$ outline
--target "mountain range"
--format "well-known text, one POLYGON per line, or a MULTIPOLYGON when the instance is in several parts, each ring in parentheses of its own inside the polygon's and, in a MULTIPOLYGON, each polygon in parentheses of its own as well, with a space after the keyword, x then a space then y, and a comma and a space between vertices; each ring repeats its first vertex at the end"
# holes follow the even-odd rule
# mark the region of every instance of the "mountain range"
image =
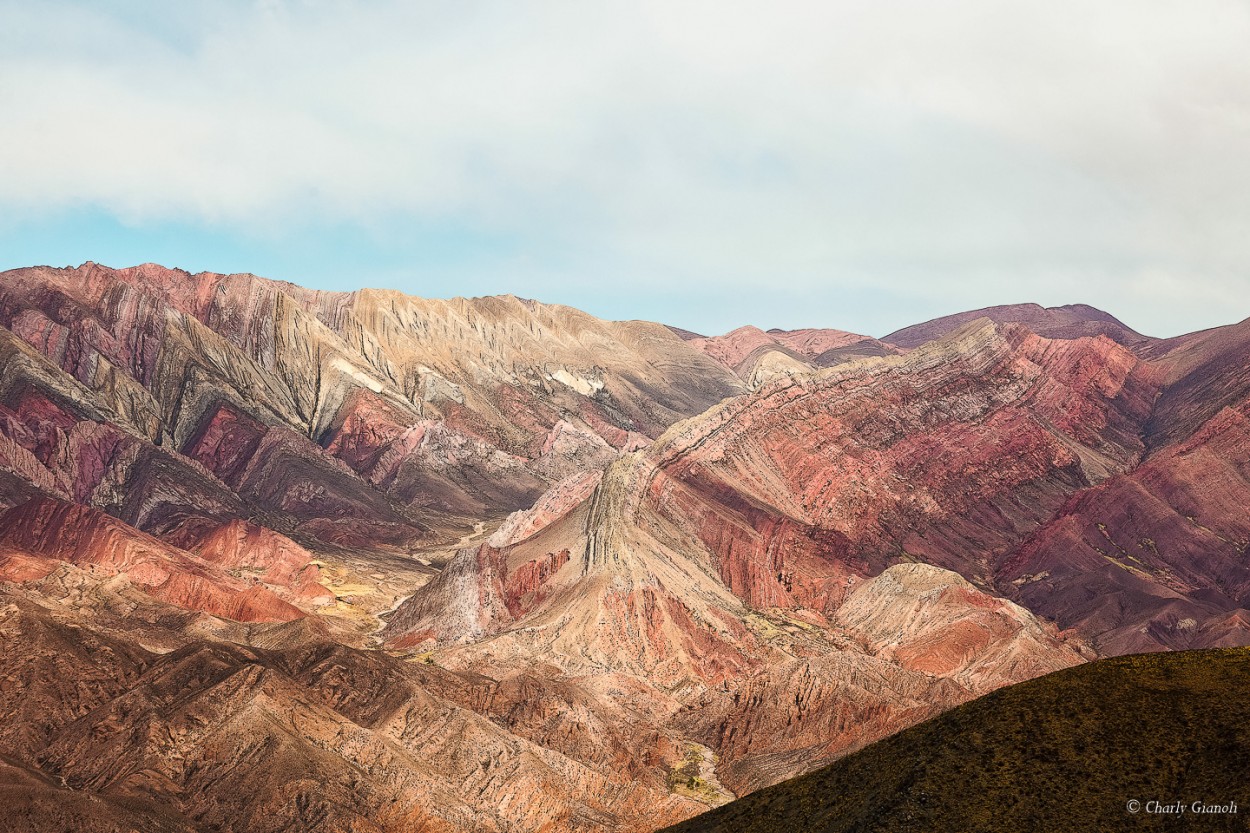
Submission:
POLYGON ((920 324, 877 339, 838 330, 738 330, 713 338, 657 323, 602 321, 576 310, 513 297, 425 300, 390 291, 320 292, 249 275, 190 274, 153 265, 117 270, 89 263, 75 269, 32 268, 0 273, 0 785, 38 830, 400 831, 567 831, 656 829, 817 768, 989 692, 1106 656, 1250 644, 1250 322, 1169 339, 1147 338, 1093 307, 998 306, 920 324))

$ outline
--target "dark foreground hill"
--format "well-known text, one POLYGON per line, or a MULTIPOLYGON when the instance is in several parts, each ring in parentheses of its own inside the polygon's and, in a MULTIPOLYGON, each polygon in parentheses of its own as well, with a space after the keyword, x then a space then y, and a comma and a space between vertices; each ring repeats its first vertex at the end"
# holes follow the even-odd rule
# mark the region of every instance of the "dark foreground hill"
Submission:
POLYGON ((997 691, 875 744, 828 767, 760 791, 668 829, 673 832, 758 833, 912 831, 964 833, 1026 831, 1250 830, 1250 649, 1229 649, 1126 656, 1076 667, 997 691), (1237 813, 1197 813, 1194 804, 1237 804, 1237 813), (1158 813, 1162 805, 1184 805, 1184 813, 1158 813))

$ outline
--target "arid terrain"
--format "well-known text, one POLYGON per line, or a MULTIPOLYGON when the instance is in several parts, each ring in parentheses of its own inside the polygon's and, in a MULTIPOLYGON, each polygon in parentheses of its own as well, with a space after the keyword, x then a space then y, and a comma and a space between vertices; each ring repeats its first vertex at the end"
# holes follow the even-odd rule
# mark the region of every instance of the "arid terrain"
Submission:
POLYGON ((662 323, 602 321, 577 310, 511 296, 430 301, 390 291, 321 292, 249 275, 192 274, 149 264, 120 271, 89 263, 75 269, 25 268, 0 274, 0 785, 18 830, 280 832, 654 831, 830 762, 994 690, 1103 657, 1250 643, 1250 321, 1166 340, 1147 337, 1093 307, 998 306, 930 321, 878 338, 831 329, 784 331, 746 327, 710 338, 662 323))

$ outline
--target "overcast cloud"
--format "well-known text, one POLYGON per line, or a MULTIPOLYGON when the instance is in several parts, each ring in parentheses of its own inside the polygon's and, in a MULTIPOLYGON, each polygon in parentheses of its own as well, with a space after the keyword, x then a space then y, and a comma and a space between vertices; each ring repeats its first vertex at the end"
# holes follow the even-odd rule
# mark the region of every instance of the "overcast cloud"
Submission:
POLYGON ((647 317, 716 332, 747 322, 768 326, 836 326, 878 334, 935 315, 1002 302, 1092 303, 1148 333, 1165 335, 1238 320, 1250 314, 1250 7, 1242 0, 1133 0, 622 3, 282 2, 200 4, 0 2, 0 244, 0 268, 43 253, 45 263, 78 262, 83 216, 106 217, 127 244, 109 250, 195 269, 248 270, 331 289, 378 283, 432 296, 503 291, 582 306, 607 317, 647 317), (189 242, 184 255, 168 241, 171 228, 189 242), (254 264, 236 262, 239 251, 268 253, 254 264))

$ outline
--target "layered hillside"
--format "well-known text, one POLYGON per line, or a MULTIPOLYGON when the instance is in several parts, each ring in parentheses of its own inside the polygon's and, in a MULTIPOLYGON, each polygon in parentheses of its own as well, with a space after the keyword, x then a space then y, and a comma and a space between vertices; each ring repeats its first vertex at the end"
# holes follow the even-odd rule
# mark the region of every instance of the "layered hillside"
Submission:
POLYGON ((326 294, 248 275, 189 274, 150 265, 116 271, 88 263, 76 269, 25 268, 0 275, 0 322, 5 342, 5 438, 24 477, 70 498, 103 504, 98 471, 60 470, 52 458, 128 458, 128 477, 149 479, 147 500, 132 498, 124 519, 150 531, 183 523, 195 503, 167 499, 189 472, 212 482, 215 502, 227 500, 223 492, 314 540, 347 546, 418 542, 431 523, 527 507, 550 483, 588 467, 601 467, 621 449, 640 446, 677 419, 697 413, 739 389, 733 376, 658 324, 602 322, 578 311, 508 297, 430 301, 381 290, 326 294), (71 441, 94 446, 57 455, 58 428, 71 441))
POLYGON ((1129 831, 1179 829, 1243 831, 1250 792, 1244 776, 1250 755, 1250 650, 1235 649, 1130 656, 1099 661, 1004 689, 871 746, 824 769, 756 793, 666 830, 672 833, 843 833, 912 831, 966 833, 1065 830, 1129 831))
POLYGON ((566 492, 560 507, 543 506, 546 524, 523 539, 503 538, 466 551, 396 611, 384 633, 393 647, 435 651, 440 661, 487 670, 544 661, 571 675, 621 671, 698 692, 697 705, 683 725, 720 756, 719 777, 735 791, 752 788, 921 718, 928 709, 1080 660, 1079 649, 1063 645, 1024 609, 994 597, 985 578, 992 568, 991 533, 1005 553, 1061 506, 1071 492, 1135 465, 1143 450, 1138 434, 1156 390, 1134 357, 1108 340, 1053 341, 986 322, 942 343, 911 354, 776 382, 674 427, 652 446, 612 465, 599 482, 566 492), (980 590, 949 570, 961 571, 982 584, 980 590))
POLYGON ((0 726, 0 794, 7 798, 7 829, 48 831, 117 830, 270 833, 295 830, 380 833, 384 831, 633 830, 687 817, 706 805, 670 792, 663 767, 642 767, 624 750, 645 742, 662 754, 676 745, 665 737, 631 738, 613 729, 607 705, 585 698, 573 703, 560 683, 532 676, 495 680, 342 646, 302 623, 258 626, 230 640, 197 638, 184 627, 180 638, 157 609, 140 607, 128 617, 103 609, 86 624, 75 609, 53 610, 0 588, 0 680, 0 711, 7 717, 0 726), (135 643, 134 637, 158 643, 149 649, 135 643))
POLYGON ((623 452, 643 446, 675 420, 699 412, 742 387, 736 377, 658 324, 600 321, 578 311, 508 297, 431 301, 384 291, 322 293, 249 275, 192 274, 151 265, 118 270, 87 263, 76 269, 31 268, 0 274, 0 510, 44 498, 93 507, 181 549, 229 524, 251 524, 333 560, 344 570, 342 586, 375 585, 374 572, 399 579, 386 592, 366 593, 369 609, 384 609, 427 575, 440 547, 526 506, 564 477, 600 469, 623 452))
POLYGON ((613 466, 585 505, 588 562, 634 561, 661 545, 692 560, 719 585, 754 608, 806 608, 829 616, 839 608, 853 582, 897 562, 918 560, 953 570, 992 589, 998 562, 1057 512, 1071 494, 1136 466, 1145 451, 1140 435, 1158 388, 1150 372, 1130 353, 1106 339, 1047 340, 1021 328, 983 322, 905 356, 866 361, 812 375, 781 379, 675 426, 654 445, 613 466))
POLYGON ((93 508, 37 497, 0 515, 0 580, 25 582, 47 578, 62 564, 76 565, 102 581, 117 575, 154 597, 190 610, 197 610, 242 622, 295 620, 306 614, 287 599, 307 603, 328 603, 332 595, 319 583, 320 573, 308 552, 276 533, 236 521, 215 530, 201 542, 198 556, 155 539, 93 508))
MULTIPOLYGON (((811 609, 828 616, 839 610, 853 581, 899 563, 918 561, 956 571, 984 591, 1016 600, 1035 612, 1078 630, 1106 653, 1243 643, 1247 638, 1246 530, 1247 468, 1246 402, 1226 406, 1182 442, 1151 451, 1146 440, 1160 426, 1159 409, 1188 377, 1170 380, 1161 361, 1146 361, 1107 338, 1044 339, 1020 325, 996 325, 984 319, 907 354, 775 381, 672 428, 658 443, 613 467, 586 504, 600 515, 586 525, 588 560, 637 560, 649 552, 676 551, 753 608, 811 609)), ((1234 364, 1219 372, 1235 378, 1244 370, 1234 364)), ((392 631, 408 620, 397 615, 392 631)))
POLYGON ((0 627, 7 651, 0 695, 2 773, 31 807, 46 807, 67 789, 135 829, 625 831, 666 824, 820 766, 989 691, 1112 653, 1250 642, 1245 506, 1250 504, 1250 390, 1246 325, 1164 341, 1135 338, 1089 308, 1005 308, 893 344, 835 330, 739 331, 711 339, 643 322, 605 322, 566 308, 509 297, 434 302, 391 292, 320 293, 248 275, 193 275, 152 266, 116 271, 89 264, 76 270, 29 269, 0 275, 0 627))

